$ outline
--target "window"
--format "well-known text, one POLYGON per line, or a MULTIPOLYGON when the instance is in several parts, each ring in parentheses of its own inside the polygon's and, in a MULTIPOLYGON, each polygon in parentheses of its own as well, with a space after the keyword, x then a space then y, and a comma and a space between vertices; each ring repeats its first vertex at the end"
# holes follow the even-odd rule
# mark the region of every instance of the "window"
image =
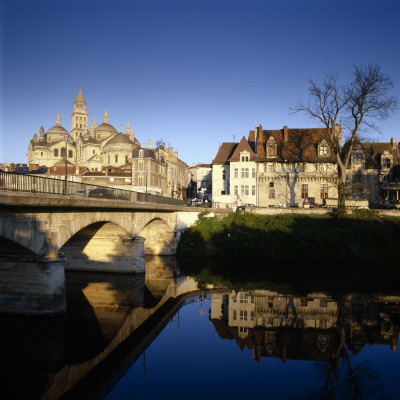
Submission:
POLYGON ((235 168, 234 171, 234 178, 238 178, 238 168, 235 168))
POLYGON ((256 189, 254 185, 252 187, 252 196, 255 196, 256 192, 256 189))
POLYGON ((248 296, 242 292, 240 294, 240 303, 247 303, 247 300, 248 296))
POLYGON ((61 157, 66 157, 66 149, 65 148, 61 148, 61 157))
POLYGON ((269 189, 269 199, 275 199, 275 189, 269 189))
POLYGON ((93 150, 93 154, 95 154, 95 150, 93 150))
POLYGON ((143 156, 143 150, 140 150, 139 153, 139 157, 142 158, 143 156))
POLYGON ((254 321, 255 317, 255 312, 253 311, 251 311, 251 315, 250 315, 251 317, 251 321, 254 321))
POLYGON ((78 128, 78 124, 76 122, 76 128, 78 128))
POLYGON ((80 124, 80 128, 82 128, 82 124, 80 124))
MULTIPOLYGON (((239 327, 239 332, 242 333, 246 333, 247 331, 247 327, 239 327)), ((247 316, 246 319, 247 321, 247 316)))
POLYGON ((269 186, 270 188, 274 188, 274 182, 269 182, 269 186))
POLYGON ((319 144, 318 152, 319 156, 325 157, 329 155, 329 147, 327 142, 324 138, 319 144))
POLYGON ((254 168, 252 168, 252 178, 255 178, 256 176, 256 169, 254 168))
POLYGON ((139 186, 143 186, 144 178, 143 176, 139 176, 138 179, 138 184, 139 186))
POLYGON ((82 121, 82 116, 80 116, 80 121, 82 121))
POLYGON ((303 307, 307 307, 308 302, 307 299, 302 298, 301 301, 301 306, 303 307))
POLYGON ((325 199, 328 198, 328 184, 321 184, 320 187, 321 199, 325 199))
POLYGON ((266 153, 267 157, 276 157, 277 155, 277 146, 275 138, 272 136, 271 135, 267 142, 266 147, 266 153))
POLYGON ((125 158, 125 163, 128 163, 128 155, 126 155, 125 158))
POLYGON ((326 173, 328 169, 327 166, 327 164, 320 164, 320 172, 326 173))
POLYGON ((353 198, 358 199, 362 198, 363 194, 363 190, 361 189, 355 189, 352 191, 353 197, 353 198))
POLYGON ((240 310, 240 320, 244 320, 247 321, 247 311, 243 310, 240 310))
POLYGON ((78 116, 76 116, 76 121, 78 121, 78 116))
POLYGON ((226 178, 226 172, 224 169, 222 172, 222 179, 225 180, 226 178))
POLYGON ((298 172, 305 172, 305 167, 303 163, 301 163, 297 165, 296 170, 298 172))
POLYGON ((267 172, 273 172, 275 171, 275 167, 274 164, 268 164, 267 167, 267 172))
POLYGON ((355 153, 357 154, 353 154, 353 163, 357 164, 361 164, 364 163, 364 156, 363 154, 359 154, 355 153))
POLYGON ((302 184, 301 191, 301 198, 307 198, 308 196, 308 184, 302 184))
POLYGON ((249 168, 242 168, 241 171, 241 178, 248 178, 249 176, 249 168))
POLYGON ((110 164, 110 155, 108 155, 108 164, 110 164))
POLYGON ((73 156, 73 152, 74 151, 70 150, 68 152, 68 158, 72 158, 73 156))
POLYGON ((248 185, 245 185, 241 186, 241 195, 244 196, 248 196, 249 194, 249 187, 248 185))
POLYGON ((41 152, 41 156, 43 156, 43 152, 41 152))
POLYGON ((384 162, 384 167, 389 168, 391 167, 391 160, 389 159, 385 159, 384 162))
POLYGON ((233 320, 237 320, 237 311, 235 310, 233 310, 233 320))
POLYGON ((138 169, 139 171, 143 171, 143 161, 139 161, 138 164, 138 169))
POLYGON ((118 155, 115 155, 115 163, 118 163, 118 155))
POLYGON ((234 195, 238 196, 236 195, 240 194, 238 192, 238 185, 235 185, 234 188, 234 195))
POLYGON ((248 162, 249 160, 249 156, 242 156, 241 159, 242 162, 248 162))
POLYGON ((323 308, 327 308, 328 304, 326 300, 324 299, 320 299, 320 307, 323 308))

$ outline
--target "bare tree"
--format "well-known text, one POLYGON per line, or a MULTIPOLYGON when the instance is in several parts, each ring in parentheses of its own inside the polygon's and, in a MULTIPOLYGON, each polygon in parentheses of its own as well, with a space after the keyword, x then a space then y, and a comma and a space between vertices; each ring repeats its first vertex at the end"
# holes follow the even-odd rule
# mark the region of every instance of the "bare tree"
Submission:
POLYGON ((390 79, 380 71, 379 66, 369 64, 365 66, 355 66, 353 70, 353 80, 345 86, 338 86, 338 73, 325 75, 325 79, 321 86, 317 85, 313 80, 309 79, 309 89, 310 101, 306 104, 300 103, 291 108, 292 113, 303 112, 311 118, 323 124, 327 129, 331 150, 336 157, 337 169, 338 204, 339 210, 345 210, 345 199, 348 191, 347 180, 347 170, 354 144, 361 138, 361 133, 369 129, 377 129, 376 122, 388 118, 398 107, 398 100, 388 94, 393 85, 390 79))

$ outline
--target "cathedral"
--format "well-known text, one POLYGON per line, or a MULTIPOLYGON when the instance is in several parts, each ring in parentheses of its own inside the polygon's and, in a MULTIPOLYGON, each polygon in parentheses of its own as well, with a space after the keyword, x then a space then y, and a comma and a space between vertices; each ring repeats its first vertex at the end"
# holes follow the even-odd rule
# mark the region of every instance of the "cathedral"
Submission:
POLYGON ((30 141, 28 152, 28 165, 33 166, 44 167, 64 166, 66 158, 69 166, 83 166, 92 171, 100 171, 107 167, 121 167, 131 162, 132 151, 141 147, 139 141, 134 137, 134 133, 128 122, 126 126, 126 132, 124 135, 122 124, 120 133, 108 122, 108 114, 106 109, 103 123, 98 126, 94 117, 89 130, 89 122, 85 99, 80 88, 80 90, 74 102, 70 133, 61 124, 61 119, 59 113, 56 118, 56 125, 44 132, 43 125, 40 129, 38 138, 36 132, 30 141))

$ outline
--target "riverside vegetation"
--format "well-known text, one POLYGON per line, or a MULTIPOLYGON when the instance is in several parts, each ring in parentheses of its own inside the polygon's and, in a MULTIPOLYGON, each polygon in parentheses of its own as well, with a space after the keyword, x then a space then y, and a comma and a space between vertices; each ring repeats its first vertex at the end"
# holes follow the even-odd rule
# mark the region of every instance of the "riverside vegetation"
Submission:
POLYGON ((264 286, 265 282, 285 282, 290 288, 302 291, 314 290, 345 291, 357 289, 369 292, 397 289, 400 279, 398 247, 400 240, 400 218, 381 216, 376 212, 368 210, 357 210, 350 216, 339 218, 331 216, 285 214, 273 215, 261 215, 239 212, 230 214, 221 220, 204 214, 199 215, 197 223, 184 233, 180 240, 177 253, 182 272, 190 274, 201 283, 219 283, 227 287, 235 288, 243 285, 243 278, 252 288, 264 286))

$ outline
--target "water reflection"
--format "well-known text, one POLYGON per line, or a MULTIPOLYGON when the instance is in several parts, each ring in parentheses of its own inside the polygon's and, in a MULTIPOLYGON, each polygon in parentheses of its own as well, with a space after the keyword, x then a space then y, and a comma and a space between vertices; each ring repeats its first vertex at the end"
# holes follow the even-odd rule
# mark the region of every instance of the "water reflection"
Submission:
POLYGON ((400 296, 387 296, 371 298, 364 298, 359 295, 340 296, 336 299, 326 295, 317 293, 302 297, 294 297, 266 290, 257 290, 248 292, 234 292, 223 294, 215 294, 211 296, 211 313, 210 318, 220 338, 234 340, 242 351, 245 347, 253 351, 253 359, 260 363, 261 358, 280 358, 284 364, 288 360, 324 361, 316 365, 316 373, 322 382, 318 389, 303 396, 307 398, 335 399, 340 395, 346 394, 345 398, 360 399, 364 396, 378 393, 380 388, 376 381, 378 377, 367 363, 353 365, 356 356, 366 344, 373 345, 386 345, 396 352, 399 335, 400 315, 400 296))
MULTIPOLYGON (((181 321, 182 306, 198 305, 197 315, 205 320, 209 310, 209 320, 220 338, 214 343, 216 335, 205 335, 200 338, 210 348, 221 346, 221 339, 234 341, 240 350, 249 349, 256 364, 266 360, 280 359, 284 364, 291 360, 315 362, 318 382, 310 393, 300 394, 300 398, 334 398, 338 390, 355 399, 380 388, 373 383, 376 376, 368 365, 357 361, 358 354, 368 345, 382 345, 396 352, 400 322, 400 297, 349 295, 331 296, 321 293, 296 296, 271 290, 234 291, 220 286, 201 285, 201 290, 192 278, 180 274, 175 258, 150 256, 146 260, 146 275, 73 272, 66 273, 68 313, 52 319, 0 316, 1 381, 3 390, 11 389, 10 399, 103 398, 141 356, 144 364, 144 352, 172 320, 176 326, 175 332, 186 332, 195 338, 197 334, 194 327, 190 327, 187 316, 181 321)), ((178 348, 169 362, 185 364, 178 348)), ((202 357, 193 346, 191 357, 195 362, 202 357)), ((202 374, 207 374, 208 365, 203 365, 202 374)), ((267 393, 260 383, 259 393, 267 393)))

